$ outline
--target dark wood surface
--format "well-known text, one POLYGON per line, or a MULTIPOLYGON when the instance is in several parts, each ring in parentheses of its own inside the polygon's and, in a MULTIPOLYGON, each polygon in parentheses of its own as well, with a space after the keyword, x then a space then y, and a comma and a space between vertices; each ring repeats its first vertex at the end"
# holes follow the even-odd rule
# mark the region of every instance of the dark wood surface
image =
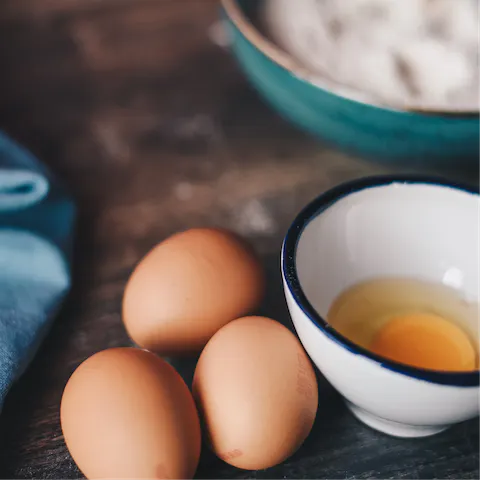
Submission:
MULTIPOLYGON (((337 153, 292 128, 271 112, 248 86, 229 53, 212 42, 209 33, 218 13, 218 4, 211 0, 0 0, 0 127, 31 149, 65 181, 78 201, 79 213, 73 293, 29 370, 12 390, 0 415, 0 471, 2 478, 81 478, 64 444, 59 423, 59 403, 65 382, 78 364, 99 349, 130 344, 121 323, 120 309, 123 287, 134 265, 152 246, 176 230, 199 225, 219 225, 233 229, 251 239, 262 256, 269 279, 269 292, 262 312, 288 323, 278 268, 278 255, 282 237, 294 214, 312 197, 341 181, 375 173, 423 169, 413 166, 397 167, 372 163, 337 153)), ((334 392, 321 380, 320 412, 313 432, 302 449, 284 464, 266 471, 248 472, 233 469, 205 451, 197 476, 201 478, 479 478, 479 433, 477 420, 462 424, 443 434, 420 440, 405 440, 386 437, 358 423, 345 409, 334 392)), ((478 182, 478 172, 458 172, 454 168, 443 174, 478 182)), ((193 361, 176 364, 187 379, 191 375, 193 361)))

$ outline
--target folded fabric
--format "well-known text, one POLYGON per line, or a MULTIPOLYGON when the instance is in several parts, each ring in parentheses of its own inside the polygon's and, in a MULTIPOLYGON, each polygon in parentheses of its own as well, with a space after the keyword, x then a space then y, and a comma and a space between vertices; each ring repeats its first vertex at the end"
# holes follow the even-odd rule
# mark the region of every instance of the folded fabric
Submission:
POLYGON ((75 207, 69 195, 44 166, 28 152, 0 132, 0 408, 11 386, 24 371, 31 361, 70 288, 70 270, 71 252, 75 215, 75 207))

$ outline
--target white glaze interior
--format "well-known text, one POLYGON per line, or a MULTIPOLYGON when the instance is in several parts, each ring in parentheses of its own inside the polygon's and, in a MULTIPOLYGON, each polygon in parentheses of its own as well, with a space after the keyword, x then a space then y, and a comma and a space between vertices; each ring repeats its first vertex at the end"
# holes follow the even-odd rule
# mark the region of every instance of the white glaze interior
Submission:
POLYGON ((331 303, 345 289, 361 281, 386 276, 407 277, 443 283, 462 291, 468 301, 479 301, 479 223, 480 205, 479 196, 448 187, 425 184, 396 183, 385 186, 372 187, 344 197, 323 211, 306 226, 299 240, 296 257, 298 278, 307 298, 319 314, 325 318, 331 303))

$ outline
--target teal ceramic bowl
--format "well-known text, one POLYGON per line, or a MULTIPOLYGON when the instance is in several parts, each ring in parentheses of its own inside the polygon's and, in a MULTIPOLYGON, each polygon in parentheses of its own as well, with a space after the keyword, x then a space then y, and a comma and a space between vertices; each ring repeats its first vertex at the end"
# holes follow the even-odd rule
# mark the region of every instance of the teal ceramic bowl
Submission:
POLYGON ((373 99, 365 99, 364 95, 346 95, 340 85, 338 89, 322 86, 316 78, 315 85, 311 80, 312 74, 270 41, 255 27, 258 9, 262 0, 222 0, 222 9, 234 53, 241 67, 252 84, 279 114, 306 131, 345 150, 365 156, 389 160, 411 160, 432 163, 477 163, 479 156, 479 110, 468 112, 442 112, 398 109, 393 106, 381 104, 373 99))

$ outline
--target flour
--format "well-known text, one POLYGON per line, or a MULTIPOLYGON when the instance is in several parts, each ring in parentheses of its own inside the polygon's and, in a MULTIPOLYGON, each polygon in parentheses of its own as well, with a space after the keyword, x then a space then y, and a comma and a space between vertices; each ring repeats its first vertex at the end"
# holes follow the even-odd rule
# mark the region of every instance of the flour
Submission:
POLYGON ((273 41, 305 67, 319 77, 374 96, 383 102, 392 105, 451 110, 479 110, 479 0, 265 0, 262 22, 273 41))

